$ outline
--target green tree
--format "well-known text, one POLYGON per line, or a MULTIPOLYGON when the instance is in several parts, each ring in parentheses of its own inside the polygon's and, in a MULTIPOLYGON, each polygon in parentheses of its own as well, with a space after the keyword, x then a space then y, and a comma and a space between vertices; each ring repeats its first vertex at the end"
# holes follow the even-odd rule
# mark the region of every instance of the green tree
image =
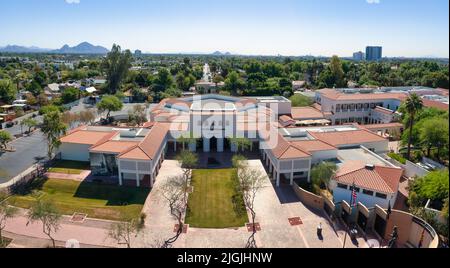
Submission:
POLYGON ((17 90, 17 89, 14 83, 10 80, 0 80, 0 102, 6 103, 10 103, 16 98, 17 90))
POLYGON ((238 93, 238 91, 243 89, 245 85, 245 83, 237 72, 233 71, 234 72, 229 73, 225 81, 225 88, 232 93, 232 95, 236 96, 238 93))
POLYGON ((172 87, 173 87, 174 82, 171 73, 165 68, 161 68, 163 69, 160 69, 156 77, 153 82, 152 87, 153 89, 156 93, 163 92, 172 87))
POLYGON ((78 99, 79 99, 80 92, 78 89, 71 87, 64 89, 64 91, 62 93, 61 98, 64 104, 67 104, 75 101, 78 99))
POLYGON ((110 113, 114 111, 121 111, 123 107, 123 103, 120 101, 118 97, 109 95, 107 95, 103 97, 99 103, 97 103, 97 107, 100 113, 107 112, 106 118, 109 119, 110 117, 110 113))
POLYGON ((321 185, 325 185, 325 186, 328 191, 329 187, 329 184, 331 180, 335 175, 338 169, 336 164, 332 162, 321 162, 321 163, 314 166, 311 171, 311 177, 313 185, 314 190, 317 194, 320 193, 320 189, 321 185))
POLYGON ((290 97, 290 101, 292 102, 292 106, 295 107, 306 107, 311 106, 314 102, 314 100, 306 96, 299 94, 295 94, 290 97))
POLYGON ((37 82, 35 81, 33 81, 26 86, 26 90, 33 94, 33 96, 39 96, 42 92, 43 94, 43 89, 41 85, 37 82))
POLYGON ((252 141, 246 138, 229 138, 229 143, 236 147, 236 149, 239 153, 239 149, 240 150, 244 151, 250 149, 252 146, 252 141))
POLYGON ((67 130, 67 126, 62 122, 62 117, 60 112, 50 112, 44 116, 42 127, 41 129, 46 139, 48 148, 48 159, 52 159, 54 151, 59 147, 61 143, 60 141, 60 137, 65 134, 67 130))
POLYGON ((437 155, 438 159, 442 148, 448 148, 449 144, 449 124, 448 120, 441 118, 433 118, 425 120, 422 125, 420 131, 420 139, 422 143, 426 146, 427 150, 427 156, 430 157, 431 148, 435 147, 438 151, 437 155))
POLYGON ((43 233, 48 236, 51 240, 54 248, 56 248, 55 240, 53 237, 53 233, 57 232, 60 227, 60 223, 62 219, 62 215, 51 200, 46 200, 38 199, 31 207, 28 213, 28 218, 29 220, 27 224, 31 222, 40 221, 43 226, 43 233))
POLYGON ((426 202, 426 200, 430 199, 434 201, 444 201, 449 195, 449 173, 448 169, 444 169, 446 170, 442 170, 434 171, 429 173, 425 176, 415 180, 410 187, 411 191, 415 192, 422 201, 426 202))
POLYGON ((5 149, 7 148, 7 144, 12 141, 12 136, 9 132, 5 131, 0 131, 0 142, 1 148, 5 149))
POLYGON ((20 123, 22 124, 27 127, 28 127, 28 133, 31 133, 32 128, 36 128, 34 127, 38 126, 38 121, 30 117, 25 119, 20 123))
POLYGON ((107 56, 104 60, 102 64, 106 72, 107 76, 107 91, 111 94, 115 94, 120 88, 121 83, 127 76, 127 74, 131 66, 132 56, 130 50, 122 51, 119 45, 114 44, 111 50, 107 56))
POLYGON ((423 106, 423 102, 422 99, 416 94, 414 93, 410 95, 409 94, 408 98, 404 104, 405 109, 408 114, 409 118, 409 133, 408 146, 407 157, 409 161, 411 158, 411 150, 413 129, 415 121, 415 116, 422 110, 423 106))

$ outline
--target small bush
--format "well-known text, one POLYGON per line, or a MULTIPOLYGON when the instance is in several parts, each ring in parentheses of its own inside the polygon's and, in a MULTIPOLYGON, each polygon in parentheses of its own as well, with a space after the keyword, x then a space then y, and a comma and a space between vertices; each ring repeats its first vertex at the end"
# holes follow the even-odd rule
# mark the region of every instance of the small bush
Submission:
POLYGON ((406 160, 407 161, 405 158, 398 154, 394 153, 389 153, 388 156, 393 159, 401 163, 402 164, 406 164, 406 160))

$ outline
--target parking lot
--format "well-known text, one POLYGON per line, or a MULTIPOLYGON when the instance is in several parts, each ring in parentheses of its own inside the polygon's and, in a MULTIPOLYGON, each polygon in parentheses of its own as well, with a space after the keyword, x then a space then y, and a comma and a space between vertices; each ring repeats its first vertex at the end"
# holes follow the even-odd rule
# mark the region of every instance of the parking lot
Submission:
POLYGON ((0 184, 8 181, 12 178, 16 176, 27 169, 34 164, 41 160, 46 158, 47 152, 47 144, 42 133, 39 130, 32 135, 33 136, 20 138, 10 143, 7 147, 12 147, 17 151, 11 152, 0 153, 0 184))

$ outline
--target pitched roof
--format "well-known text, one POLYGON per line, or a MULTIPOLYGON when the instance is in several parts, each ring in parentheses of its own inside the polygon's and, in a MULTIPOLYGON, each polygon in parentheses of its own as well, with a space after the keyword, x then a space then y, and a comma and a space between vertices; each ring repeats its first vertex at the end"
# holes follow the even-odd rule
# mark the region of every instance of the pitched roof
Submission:
POLYGON ((431 100, 423 99, 423 103, 425 107, 441 109, 440 110, 448 111, 449 109, 449 104, 441 102, 431 100))
POLYGON ((99 145, 95 145, 91 147, 90 152, 107 153, 118 154, 129 149, 130 148, 135 146, 140 142, 124 141, 116 141, 110 140, 106 142, 99 145))
POLYGON ((86 130, 78 129, 75 131, 71 132, 67 135, 61 138, 60 141, 63 143, 83 144, 88 145, 95 145, 105 139, 109 139, 110 138, 112 134, 117 134, 116 132, 112 133, 112 132, 90 131, 86 130))
POLYGON ((292 141, 291 144, 300 149, 303 151, 311 153, 312 152, 320 151, 324 151, 337 150, 337 148, 331 145, 319 140, 303 140, 301 141, 292 141))
POLYGON ((309 107, 296 107, 291 109, 292 118, 296 120, 316 119, 322 119, 324 118, 324 114, 319 110, 315 109, 317 108, 309 107))
POLYGON ((404 128, 404 125, 400 123, 388 123, 384 124, 377 124, 363 125, 359 126, 370 130, 371 130, 387 128, 404 128))
POLYGON ((358 187, 383 193, 396 193, 403 173, 403 170, 399 168, 386 167, 382 166, 373 166, 373 168, 369 168, 362 161, 347 161, 336 174, 334 180, 340 183, 351 185, 354 183, 358 187))
POLYGON ((289 142, 280 134, 278 134, 278 142, 276 147, 272 149, 272 152, 277 159, 286 159, 303 158, 307 158, 311 156, 309 153, 305 152, 293 145, 289 142))
POLYGON ((142 142, 126 151, 121 153, 119 156, 120 159, 127 159, 148 160, 152 160, 155 158, 158 151, 164 141, 169 130, 170 124, 162 123, 155 123, 147 135, 142 142))
POLYGON ((386 141, 386 139, 373 133, 366 129, 362 129, 358 130, 346 131, 324 132, 313 132, 309 131, 310 135, 311 135, 317 139, 322 141, 333 146, 337 147, 342 145, 359 144, 371 142, 386 141))

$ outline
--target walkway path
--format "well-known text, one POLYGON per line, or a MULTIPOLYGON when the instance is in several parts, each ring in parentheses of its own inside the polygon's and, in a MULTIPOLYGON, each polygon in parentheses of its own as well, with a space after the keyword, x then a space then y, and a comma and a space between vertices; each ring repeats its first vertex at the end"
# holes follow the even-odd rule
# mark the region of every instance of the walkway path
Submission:
MULTIPOLYGON (((65 245, 65 242, 70 239, 75 239, 87 247, 117 247, 116 242, 107 237, 107 232, 109 224, 107 221, 95 221, 97 220, 88 221, 82 224, 70 222, 70 217, 64 216, 61 226, 57 233, 54 236, 59 245, 65 245)), ((17 241, 13 241, 16 245, 18 244, 24 247, 39 247, 46 243, 50 246, 50 241, 46 235, 42 231, 42 224, 39 222, 31 223, 27 225, 28 221, 26 214, 26 210, 20 210, 20 215, 8 221, 6 225, 5 232, 6 236, 19 239, 17 241)))

